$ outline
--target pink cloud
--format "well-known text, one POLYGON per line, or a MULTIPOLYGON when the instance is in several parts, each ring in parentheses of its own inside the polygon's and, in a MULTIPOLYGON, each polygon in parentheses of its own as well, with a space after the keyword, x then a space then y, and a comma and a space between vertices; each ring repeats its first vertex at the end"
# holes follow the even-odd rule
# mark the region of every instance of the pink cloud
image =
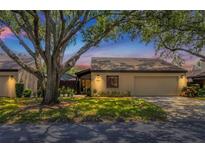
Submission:
POLYGON ((0 33, 0 37, 1 39, 5 39, 9 37, 13 36, 13 34, 9 28, 8 27, 4 27, 0 30, 2 30, 0 33))

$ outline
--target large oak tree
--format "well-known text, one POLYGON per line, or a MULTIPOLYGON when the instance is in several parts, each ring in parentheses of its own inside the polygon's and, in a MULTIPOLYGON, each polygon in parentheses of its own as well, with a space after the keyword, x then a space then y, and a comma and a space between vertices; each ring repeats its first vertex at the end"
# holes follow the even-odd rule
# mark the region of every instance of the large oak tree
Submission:
POLYGON ((140 11, 37 11, 0 11, 0 29, 4 31, 5 27, 10 29, 14 36, 19 42, 20 45, 25 48, 25 50, 33 59, 35 65, 31 66, 23 62, 20 56, 6 44, 5 40, 0 39, 0 48, 11 58, 19 64, 24 69, 37 77, 41 84, 40 84, 44 94, 43 99, 43 104, 50 104, 58 102, 58 91, 60 79, 62 75, 73 67, 82 54, 90 49, 98 46, 103 41, 112 39, 116 39, 122 36, 123 33, 126 32, 127 24, 132 22, 136 24, 139 18, 140 11), (75 52, 76 53, 64 62, 66 49, 69 46, 75 43, 77 38, 81 38, 83 44, 79 50, 75 52))
MULTIPOLYGON (((160 56, 164 58, 168 58, 179 64, 183 61, 183 53, 187 53, 193 55, 197 57, 205 60, 205 11, 143 11, 143 15, 146 20, 141 23, 140 29, 140 33, 142 40, 149 43, 151 42, 155 44, 156 49, 156 53, 160 56)), ((129 30, 133 38, 138 37, 139 28, 136 34, 136 27, 132 25, 129 30)))

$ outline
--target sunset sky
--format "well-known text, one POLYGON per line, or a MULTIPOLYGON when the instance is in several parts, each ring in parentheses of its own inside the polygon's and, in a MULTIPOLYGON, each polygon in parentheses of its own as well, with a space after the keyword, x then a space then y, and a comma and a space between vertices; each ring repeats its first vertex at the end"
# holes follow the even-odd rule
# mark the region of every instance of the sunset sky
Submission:
MULTIPOLYGON (((79 65, 89 65, 91 57, 136 57, 143 58, 141 57, 147 58, 151 58, 155 57, 155 52, 154 45, 150 43, 146 45, 138 40, 132 41, 125 37, 125 38, 119 41, 115 42, 105 42, 101 43, 99 47, 93 48, 83 55, 81 57, 77 63, 79 65)), ((18 42, 9 30, 8 28, 4 28, 6 29, 1 33, 0 37, 4 39, 7 45, 16 52, 25 52, 24 48, 19 45, 18 42)), ((83 44, 79 38, 76 43, 75 45, 71 46, 66 49, 66 57, 68 57, 75 53, 83 44)), ((194 64, 195 64, 198 59, 193 56, 189 55, 187 55, 186 60, 187 58, 185 65, 183 65, 187 68, 189 68, 194 64)))

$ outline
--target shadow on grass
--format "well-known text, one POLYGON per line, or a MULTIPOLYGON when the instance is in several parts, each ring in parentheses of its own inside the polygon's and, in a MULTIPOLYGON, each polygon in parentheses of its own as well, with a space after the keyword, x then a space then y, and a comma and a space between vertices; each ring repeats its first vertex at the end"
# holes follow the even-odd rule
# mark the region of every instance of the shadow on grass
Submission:
POLYGON ((93 122, 112 121, 110 122, 117 121, 125 121, 148 120, 166 120, 166 113, 158 106, 151 103, 147 102, 142 99, 122 98, 70 98, 64 100, 61 104, 50 106, 43 106, 37 103, 31 102, 31 100, 21 100, 21 103, 14 100, 7 100, 1 104, 0 115, 0 123, 29 123, 50 122, 54 122, 58 121, 63 122, 93 122), (25 101, 24 105, 22 101, 25 101), (65 103, 66 100, 69 103, 65 103))

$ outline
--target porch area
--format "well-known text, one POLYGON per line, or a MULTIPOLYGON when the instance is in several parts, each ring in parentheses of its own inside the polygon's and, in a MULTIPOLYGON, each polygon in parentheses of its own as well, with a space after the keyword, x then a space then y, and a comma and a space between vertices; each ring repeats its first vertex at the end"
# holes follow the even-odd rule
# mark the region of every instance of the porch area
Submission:
POLYGON ((90 95, 91 91, 91 73, 90 69, 86 69, 86 70, 81 71, 77 73, 76 72, 77 78, 77 93, 79 94, 83 94, 90 95))

